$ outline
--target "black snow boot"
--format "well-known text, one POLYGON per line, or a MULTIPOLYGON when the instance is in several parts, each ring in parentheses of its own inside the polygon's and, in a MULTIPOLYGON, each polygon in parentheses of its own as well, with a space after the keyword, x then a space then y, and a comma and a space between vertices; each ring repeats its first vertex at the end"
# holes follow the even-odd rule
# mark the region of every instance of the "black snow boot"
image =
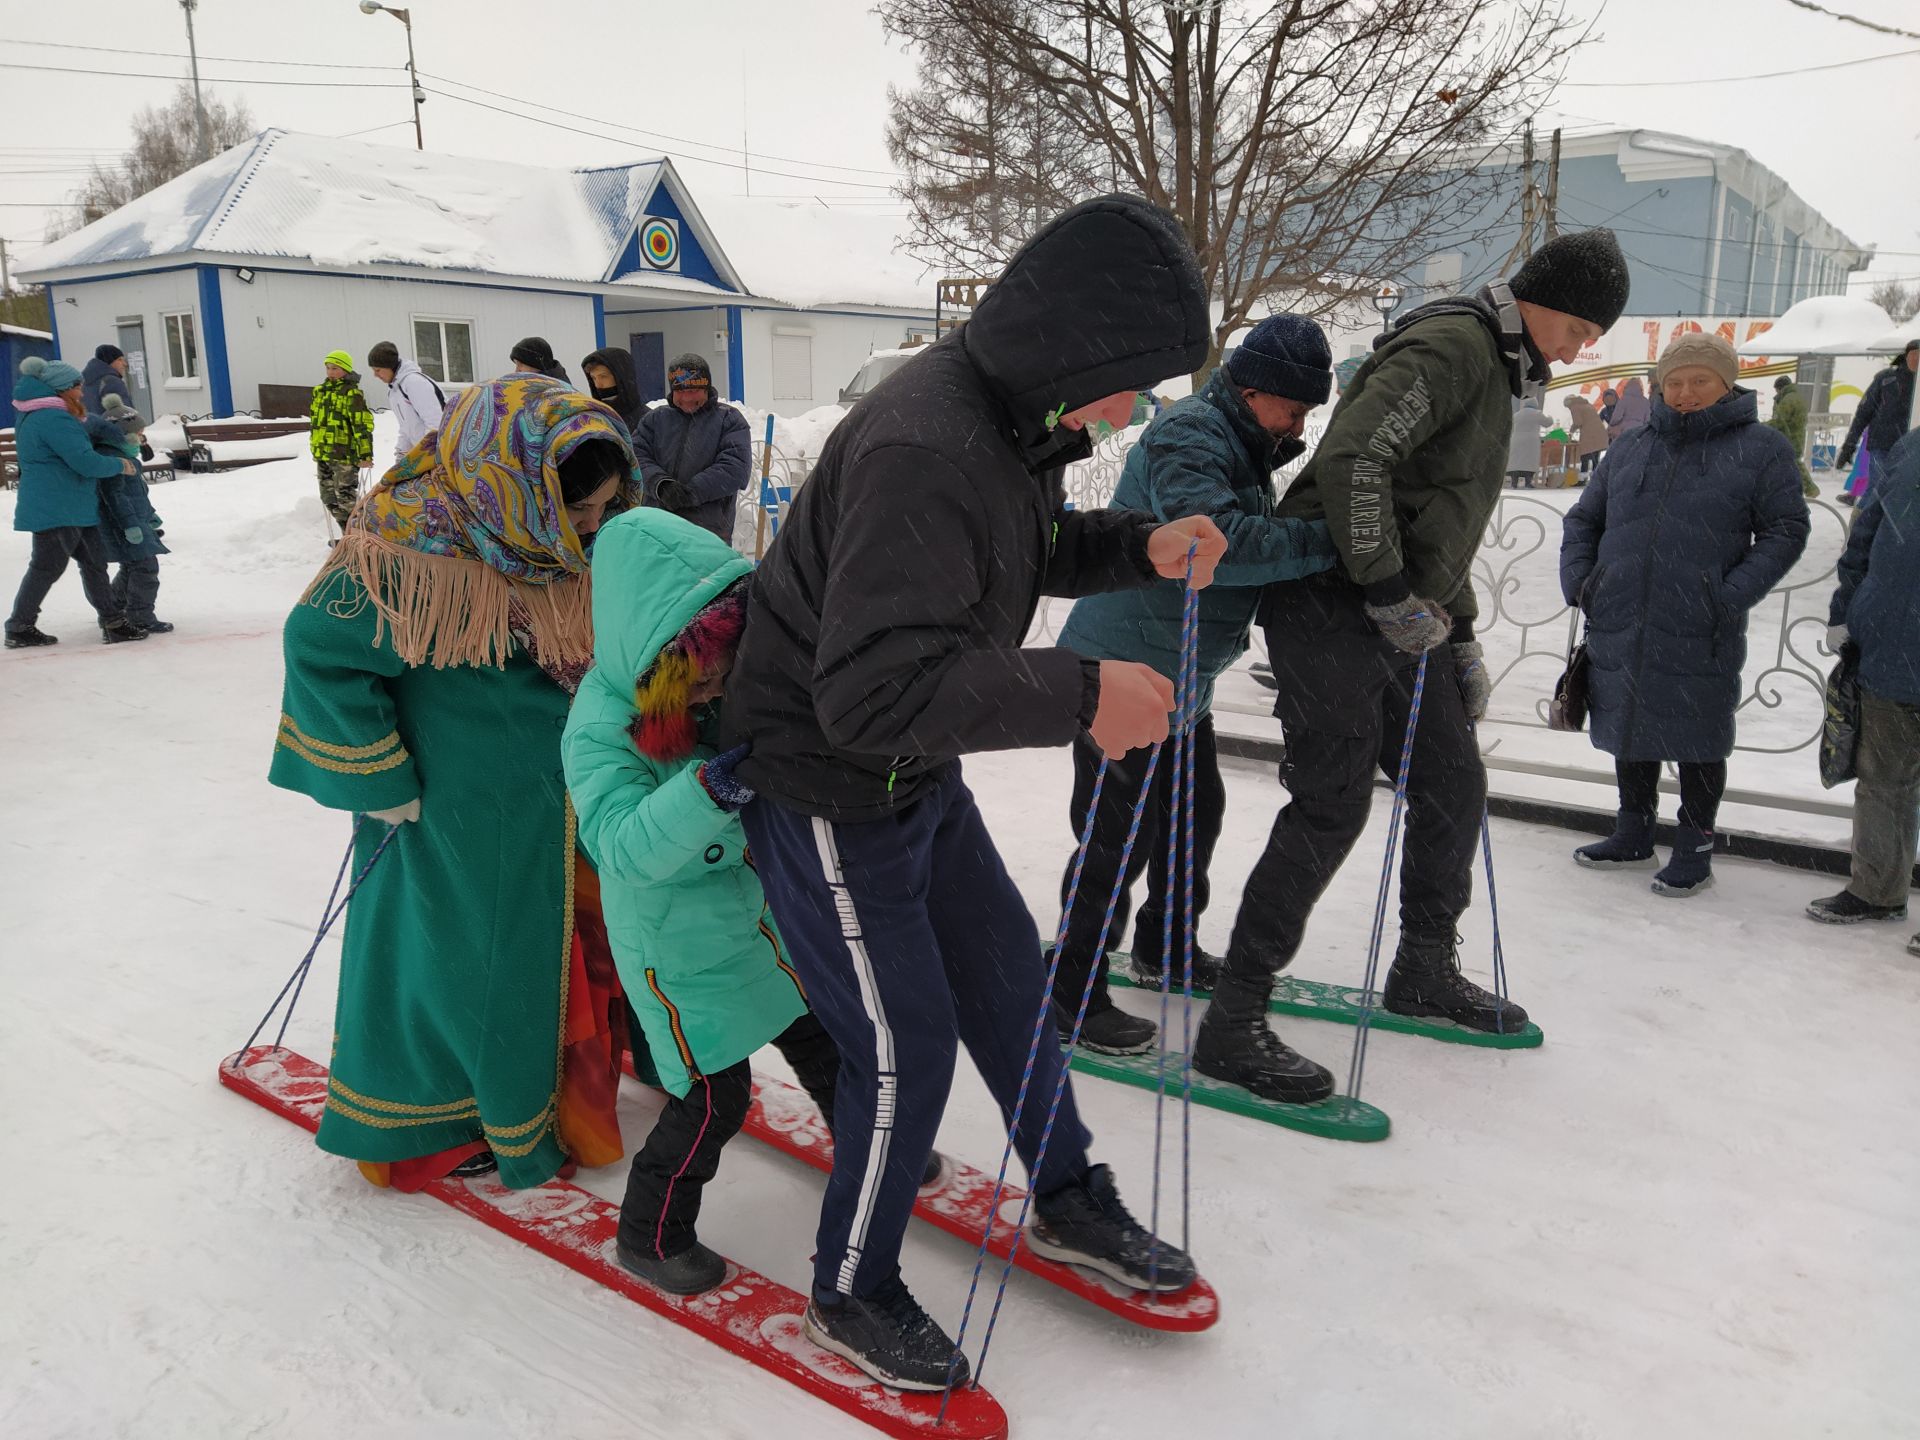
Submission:
POLYGON ((1887 906, 1875 905, 1853 894, 1849 888, 1830 896, 1810 902, 1806 907, 1805 913, 1814 920, 1828 924, 1851 924, 1869 921, 1897 921, 1905 919, 1908 913, 1906 904, 1887 906))
POLYGON ((1170 1294, 1187 1288, 1197 1275, 1191 1258, 1183 1250, 1155 1237, 1131 1215, 1119 1198, 1108 1166, 1098 1164, 1090 1166, 1084 1179, 1033 1198, 1033 1216, 1026 1236, 1029 1247, 1044 1258, 1086 1267, 1134 1289, 1170 1294))
POLYGON ((704 1293, 719 1286, 726 1277, 726 1260, 697 1241, 690 1248, 662 1258, 629 1245, 624 1239, 616 1239, 616 1257, 623 1267, 657 1289, 681 1296, 704 1293))
POLYGON ((59 643, 57 637, 46 634, 34 626, 28 626, 22 629, 6 631, 4 644, 7 649, 49 646, 59 643))
POLYGON ((1201 1074, 1241 1086, 1266 1099, 1290 1103, 1310 1103, 1328 1099, 1334 1092, 1333 1073, 1290 1048, 1271 1030, 1266 1017, 1273 984, 1272 976, 1244 977, 1229 972, 1221 977, 1195 1038, 1191 1064, 1201 1074))
POLYGON ((1669 862, 1655 876, 1651 884, 1654 893, 1668 897, 1688 897, 1712 886, 1711 860, 1714 847, 1713 832, 1682 824, 1676 828, 1674 844, 1669 862))
MULTIPOLYGON (((1157 1031, 1155 1023, 1134 1016, 1116 1006, 1111 1000, 1104 965, 1094 981, 1078 1041, 1078 1047, 1100 1054, 1127 1055, 1143 1053, 1152 1047, 1157 1031)), ((1063 969, 1056 977, 1053 1001, 1056 1026, 1063 1042, 1071 1035, 1081 991, 1063 969)), ((1043 950, 1043 964, 1050 967, 1053 959, 1053 946, 1043 950)))
POLYGON ((1572 853, 1577 863, 1587 868, 1646 868, 1654 862, 1655 818, 1653 814, 1622 810, 1617 813, 1614 833, 1606 839, 1577 849, 1572 853))
POLYGON ((148 632, 143 628, 123 618, 117 618, 112 621, 102 624, 101 629, 103 643, 112 644, 140 641, 147 638, 148 632))
POLYGON ((952 1340, 915 1300, 897 1272, 866 1296, 839 1296, 825 1303, 816 1296, 809 1305, 805 1320, 806 1335, 818 1346, 844 1358, 882 1384, 902 1390, 937 1391, 967 1382, 971 1368, 952 1340))
POLYGON ((1434 940, 1403 935, 1383 989, 1384 1009, 1408 1017, 1445 1018, 1467 1028, 1487 1033, 1516 1033, 1529 1019, 1524 1009, 1497 996, 1467 979, 1460 970, 1457 953, 1458 936, 1434 940))
MULTIPOLYGON (((1143 987, 1158 990, 1161 984, 1162 970, 1159 933, 1156 929, 1147 943, 1141 943, 1144 937, 1137 931, 1129 967, 1132 978, 1143 987)), ((1193 952, 1193 987, 1196 992, 1210 992, 1218 985, 1223 965, 1221 958, 1206 951, 1196 943, 1193 952)), ((1171 962, 1170 991, 1176 995, 1182 992, 1185 957, 1182 942, 1177 936, 1171 962)))

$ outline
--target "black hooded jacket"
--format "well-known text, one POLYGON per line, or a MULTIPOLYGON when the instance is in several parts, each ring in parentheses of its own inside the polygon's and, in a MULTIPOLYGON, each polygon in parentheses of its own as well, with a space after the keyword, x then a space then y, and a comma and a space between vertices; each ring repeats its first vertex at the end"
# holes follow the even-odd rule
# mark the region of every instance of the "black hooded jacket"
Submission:
POLYGON ((874 819, 912 801, 938 769, 969 751, 1064 745, 1092 720, 1098 697, 1098 666, 1065 649, 1020 649, 1042 595, 1072 596, 1149 584, 1155 577, 1144 550, 1155 521, 1142 513, 1064 510, 1059 469, 1091 449, 1087 435, 1050 425, 1049 417, 1195 369, 1208 353, 1206 288, 1190 249, 1172 217, 1138 199, 1114 196, 1083 203, 1056 219, 1022 248, 964 326, 885 380, 838 424, 757 575, 747 626, 725 697, 728 744, 753 742, 737 773, 764 796, 799 812, 841 821, 874 819))
POLYGON ((594 397, 613 408, 626 425, 630 435, 636 432, 648 406, 640 397, 634 364, 629 350, 608 346, 588 354, 582 361, 584 379, 588 367, 599 366, 608 370, 614 378, 614 391, 610 396, 594 393, 594 397))

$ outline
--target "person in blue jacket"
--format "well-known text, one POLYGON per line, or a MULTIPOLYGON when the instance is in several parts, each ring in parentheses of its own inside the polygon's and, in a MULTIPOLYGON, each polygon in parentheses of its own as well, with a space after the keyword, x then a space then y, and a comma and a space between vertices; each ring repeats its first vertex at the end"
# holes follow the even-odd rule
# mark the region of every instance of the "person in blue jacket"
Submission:
POLYGON ((752 467, 752 437, 746 420, 739 410, 718 400, 706 359, 690 352, 676 357, 668 366, 669 404, 648 410, 633 432, 634 451, 641 469, 647 503, 671 511, 732 543, 737 496, 749 483, 752 467))
MULTIPOLYGON (((143 475, 122 473, 100 481, 101 539, 109 558, 119 566, 111 584, 114 600, 128 620, 150 634, 169 633, 176 627, 156 617, 154 608, 160 584, 158 556, 170 553, 162 538, 162 521, 152 507, 143 475)), ((115 394, 107 394, 102 403, 102 413, 86 420, 88 437, 96 451, 111 458, 140 458, 146 420, 115 394)))
POLYGON ((1560 565, 1563 595, 1586 614, 1591 677, 1591 743, 1614 756, 1620 806, 1612 836, 1574 851, 1575 861, 1590 868, 1638 868, 1653 864, 1657 789, 1662 762, 1677 763, 1682 800, 1672 856, 1651 883, 1658 895, 1687 897, 1710 885, 1714 826, 1732 749, 1745 655, 1747 616, 1801 556, 1811 530, 1796 457, 1785 436, 1759 422, 1756 393, 1737 385, 1738 361, 1728 340, 1695 332, 1675 340, 1659 359, 1651 419, 1608 450, 1586 493, 1566 516, 1560 565))
POLYGON ((106 569, 107 558, 98 529, 100 514, 99 483, 110 476, 138 472, 138 460, 99 455, 90 444, 82 420, 82 375, 72 365, 35 356, 22 361, 13 404, 19 415, 16 436, 20 476, 13 528, 33 534, 31 556, 5 627, 6 649, 54 645, 58 639, 37 629, 42 602, 71 561, 78 560, 86 598, 96 611, 104 640, 111 643, 144 639, 147 632, 125 618, 113 596, 106 569))
MULTIPOLYGON (((1194 756, 1193 921, 1209 903, 1208 869, 1223 823, 1225 800, 1210 709, 1216 679, 1246 652, 1262 585, 1327 571, 1337 556, 1324 522, 1277 518, 1274 473, 1302 454, 1305 418, 1332 395, 1332 352, 1320 327, 1309 319, 1278 314, 1260 322, 1198 394, 1179 401, 1151 422, 1129 454, 1110 505, 1150 513, 1163 522, 1208 515, 1228 539, 1213 585, 1198 597, 1194 756)), ((1106 989, 1107 956, 1094 953, 1149 756, 1142 750, 1111 756, 1053 992, 1067 1033, 1092 966, 1100 969, 1080 1037, 1081 1046, 1103 1053, 1137 1053, 1152 1046, 1156 1026, 1115 1006, 1106 989)), ((1185 588, 1167 580, 1144 589, 1107 592, 1077 600, 1058 643, 1090 658, 1140 662, 1177 681, 1185 588)), ((1142 984, 1159 986, 1166 911, 1173 904, 1175 988, 1182 957, 1177 944, 1187 922, 1178 905, 1186 877, 1178 876, 1171 903, 1164 856, 1173 804, 1171 750, 1156 769, 1154 794, 1126 870, 1129 886, 1146 870, 1149 895, 1134 924, 1131 970, 1142 984)), ((1076 840, 1084 830, 1102 754, 1084 731, 1073 746, 1076 775, 1069 817, 1076 840)), ((1196 948, 1194 985, 1209 990, 1218 974, 1219 960, 1196 948)), ((1123 890, 1108 938, 1116 946, 1128 919, 1129 897, 1123 890)), ((1071 858, 1061 884, 1063 905, 1075 870, 1071 858)))
MULTIPOLYGON (((1846 436, 1836 456, 1836 469, 1844 472, 1851 468, 1857 448, 1864 440, 1867 468, 1863 489, 1875 482, 1889 461, 1892 450, 1907 430, 1912 410, 1916 369, 1920 367, 1920 340, 1910 341, 1901 353, 1873 378, 1859 403, 1846 436)), ((1843 504, 1857 504, 1859 492, 1849 488, 1837 497, 1843 504)))
POLYGON ((118 397, 124 405, 131 407, 132 401, 126 378, 129 362, 124 352, 117 346, 105 343, 98 346, 82 372, 83 393, 82 402, 89 418, 103 413, 105 399, 110 396, 118 397))
MULTIPOLYGON (((1811 919, 1834 924, 1905 919, 1920 826, 1920 433, 1910 433, 1896 443, 1856 514, 1838 570, 1838 585, 1829 608, 1829 648, 1857 647, 1861 696, 1849 885, 1838 894, 1813 901, 1806 909, 1811 919)), ((1907 952, 1920 956, 1920 933, 1908 941, 1907 952)))

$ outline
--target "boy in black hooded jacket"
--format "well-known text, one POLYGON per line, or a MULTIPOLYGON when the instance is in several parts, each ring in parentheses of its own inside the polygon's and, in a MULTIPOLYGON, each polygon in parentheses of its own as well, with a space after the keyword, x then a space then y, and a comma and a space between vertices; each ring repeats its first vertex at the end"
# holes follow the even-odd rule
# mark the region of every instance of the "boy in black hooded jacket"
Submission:
MULTIPOLYGON (((1066 511, 1058 471, 1090 451, 1089 425, 1126 423, 1136 391, 1201 364, 1208 351, 1208 297, 1195 259, 1174 218, 1140 200, 1115 195, 1077 205, 1030 239, 964 326, 884 382, 837 427, 760 571, 728 694, 731 742, 751 747, 736 772, 761 798, 742 813, 758 871, 815 1009, 843 1054, 835 1117, 836 1157, 819 1228, 809 1335, 889 1385, 934 1390, 946 1384, 953 1344, 900 1282, 898 1250, 963 1040, 1009 1121, 1045 988, 1035 923, 1001 862, 960 773, 967 751, 1066 745, 1085 729, 1112 754, 1166 737, 1173 689, 1145 666, 1020 646, 1042 595, 1074 596, 1184 576, 1193 546, 1195 585, 1207 584, 1225 541, 1206 516, 1162 526, 1141 513, 1066 511)), ((1105 1166, 1091 1165, 1069 1087, 1034 1191, 1036 1217, 1027 1242, 1039 1253, 1089 1266, 1135 1288, 1184 1289, 1195 1274, 1187 1255, 1152 1238, 1121 1206, 1105 1166)), ((1063 1057, 1048 1022, 1015 1140, 1030 1172, 1063 1057)))

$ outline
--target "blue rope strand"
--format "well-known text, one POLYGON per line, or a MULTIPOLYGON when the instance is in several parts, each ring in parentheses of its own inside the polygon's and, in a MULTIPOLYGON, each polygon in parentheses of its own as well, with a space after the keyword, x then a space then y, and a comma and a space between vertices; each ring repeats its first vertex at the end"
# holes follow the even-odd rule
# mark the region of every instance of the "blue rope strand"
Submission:
MULTIPOLYGON (((1193 971, 1197 929, 1194 899, 1196 809, 1193 742, 1190 732, 1185 761, 1183 818, 1185 865, 1183 898, 1184 936, 1182 1029, 1182 1250, 1190 1250, 1191 1154, 1193 1015, 1193 971)), ((1187 718, 1189 733, 1199 718, 1190 711, 1197 707, 1197 592, 1188 589, 1188 635, 1184 642, 1188 680, 1187 689, 1190 712, 1187 718)))
POLYGON ((1496 995, 1502 1003, 1496 1021, 1497 1033, 1505 1033, 1508 999, 1507 977, 1498 911, 1497 895, 1490 835, 1490 810, 1483 802, 1482 831, 1482 846, 1492 924, 1492 961, 1496 995))
POLYGON ((1419 657, 1390 817, 1386 849, 1378 890, 1363 983, 1362 1011, 1356 1030, 1347 1086, 1347 1109, 1350 1114, 1359 1100, 1364 1073, 1367 1045, 1375 1003, 1375 988, 1392 877, 1406 801, 1414 739, 1427 677, 1428 653, 1424 651, 1419 657))

